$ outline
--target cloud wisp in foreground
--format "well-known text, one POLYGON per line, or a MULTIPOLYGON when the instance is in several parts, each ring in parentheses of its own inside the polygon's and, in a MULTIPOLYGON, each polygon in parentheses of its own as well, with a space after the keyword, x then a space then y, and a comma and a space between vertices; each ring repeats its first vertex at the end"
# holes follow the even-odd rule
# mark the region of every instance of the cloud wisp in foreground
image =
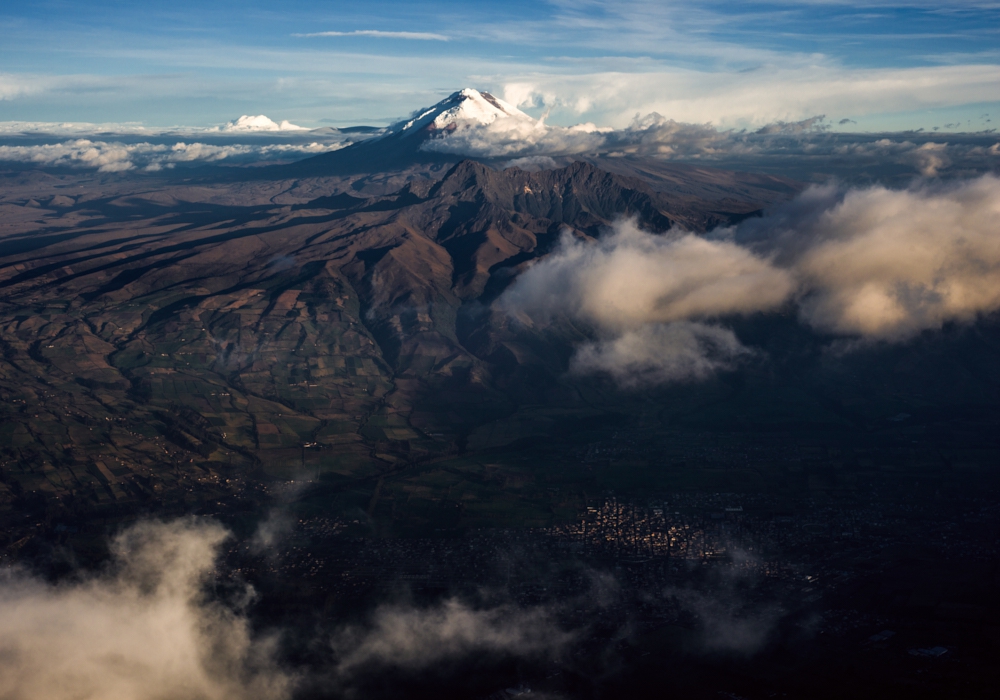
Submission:
POLYGON ((678 381, 703 379, 718 371, 732 369, 741 361, 753 355, 753 351, 742 344, 731 330, 720 325, 685 321, 666 324, 650 324, 614 337, 583 344, 577 350, 571 361, 570 371, 579 374, 606 373, 621 386, 629 388, 662 384, 678 381))
POLYGON ((728 328, 705 322, 718 317, 776 309, 793 293, 794 282, 790 274, 746 248, 731 242, 709 240, 688 233, 657 235, 641 230, 634 220, 619 221, 602 240, 590 243, 565 234, 556 251, 527 270, 497 302, 502 310, 528 323, 547 324, 555 316, 564 316, 591 326, 598 338, 579 347, 570 368, 581 373, 605 372, 625 386, 703 378, 716 370, 728 368, 751 353, 728 328))
POLYGON ((289 696, 294 680, 273 662, 274 640, 253 637, 248 620, 240 611, 208 600, 203 587, 213 572, 217 551, 229 533, 219 525, 187 519, 168 523, 146 522, 133 526, 113 541, 114 565, 105 572, 52 585, 17 570, 0 578, 0 696, 12 700, 156 700, 167 698, 278 700, 289 696))
MULTIPOLYGON (((324 669, 290 671, 282 666, 277 635, 254 635, 246 606, 254 592, 248 587, 230 604, 210 598, 206 589, 215 572, 220 548, 232 534, 216 522, 185 518, 169 522, 147 521, 133 525, 111 541, 112 560, 104 570, 50 583, 19 569, 0 572, 0 697, 12 700, 157 700, 180 698, 196 700, 285 700, 308 683, 348 691, 387 671, 417 672, 474 658, 555 659, 579 639, 579 630, 565 630, 557 620, 557 610, 544 606, 524 607, 508 602, 475 605, 453 597, 422 608, 411 604, 383 604, 360 624, 336 626, 326 638, 334 654, 333 664, 324 669)), ((279 536, 272 517, 260 528, 264 538, 279 536)), ((265 543, 254 538, 251 549, 265 543)))
POLYGON ((722 322, 727 316, 773 311, 791 302, 797 305, 799 319, 821 333, 895 343, 951 322, 968 322, 1000 308, 1000 179, 989 175, 971 180, 894 191, 880 186, 842 191, 833 186, 813 187, 771 215, 701 237, 675 230, 661 236, 640 230, 634 221, 620 221, 599 242, 584 241, 565 234, 556 250, 525 271, 497 302, 499 309, 527 324, 544 325, 561 316, 590 327, 597 339, 579 346, 570 366, 575 372, 608 373, 623 387, 702 378, 719 369, 726 369, 752 354, 722 322))
POLYGON ((474 654, 481 655, 540 658, 556 656, 577 638, 574 634, 560 628, 546 607, 522 608, 510 604, 478 609, 453 598, 428 608, 386 605, 378 608, 366 626, 344 628, 334 636, 333 646, 338 658, 337 673, 343 677, 383 667, 415 670, 424 669, 443 662, 459 660, 474 654))

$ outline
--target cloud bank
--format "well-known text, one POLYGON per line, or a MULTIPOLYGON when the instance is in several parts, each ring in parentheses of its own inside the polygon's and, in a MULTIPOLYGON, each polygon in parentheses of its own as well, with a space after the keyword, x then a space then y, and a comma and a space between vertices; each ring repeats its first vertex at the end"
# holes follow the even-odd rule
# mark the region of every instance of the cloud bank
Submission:
POLYGON ((804 169, 858 171, 891 163, 929 178, 949 169, 987 171, 1000 168, 1000 143, 995 135, 984 133, 974 137, 950 136, 913 133, 891 137, 830 132, 823 117, 812 117, 796 122, 772 122, 752 131, 715 128, 712 124, 684 123, 654 113, 634 118, 625 128, 598 127, 591 123, 567 127, 548 125, 545 120, 503 119, 486 124, 470 121, 455 124, 457 128, 423 144, 425 150, 481 158, 506 158, 514 164, 545 158, 580 156, 634 156, 721 164, 744 163, 748 167, 760 166, 768 159, 779 158, 784 175, 804 169))
MULTIPOLYGON (((710 123, 686 123, 654 113, 635 117, 621 129, 587 123, 568 127, 550 125, 545 117, 535 120, 512 107, 518 119, 465 118, 463 110, 448 116, 448 124, 420 146, 425 150, 475 158, 502 159, 510 166, 534 169, 557 166, 557 159, 630 156, 703 163, 726 168, 771 172, 808 181, 823 180, 832 175, 844 179, 867 182, 919 176, 968 176, 1000 170, 1000 138, 995 133, 955 134, 906 132, 902 134, 854 134, 833 132, 823 116, 794 121, 774 121, 753 130, 721 129, 710 123)), ((239 149, 224 157, 256 162, 285 157, 302 157, 382 135, 386 132, 342 133, 332 129, 308 130, 286 121, 276 122, 262 115, 244 116, 220 126, 205 128, 157 128, 131 124, 0 122, 0 144, 7 149, 6 160, 46 162, 45 150, 73 144, 70 139, 89 141, 103 148, 126 145, 137 150, 191 143, 239 149), (40 138, 53 139, 52 143, 37 145, 40 138)))
POLYGON ((300 158, 339 149, 346 144, 316 142, 297 144, 242 144, 218 145, 196 142, 192 143, 178 142, 172 145, 148 143, 135 144, 87 139, 74 140, 51 144, 22 146, 0 145, 0 161, 26 163, 52 167, 95 168, 101 172, 119 172, 137 169, 155 171, 187 163, 240 163, 300 158))
MULTIPOLYGON (((643 117, 636 117, 629 126, 622 129, 602 127, 589 123, 566 127, 548 125, 544 119, 530 120, 503 119, 486 124, 473 121, 456 124, 457 129, 423 144, 424 150, 486 158, 508 157, 513 158, 568 156, 586 154, 624 154, 644 156, 701 158, 733 152, 757 152, 766 144, 750 142, 745 132, 721 131, 708 124, 684 124, 653 113, 643 117)), ((818 122, 808 119, 810 128, 818 122)))
POLYGON ((881 186, 842 191, 832 186, 814 187, 770 215, 701 237, 680 231, 657 235, 640 230, 633 221, 618 222, 599 242, 583 241, 565 233, 557 249, 524 272, 496 302, 499 309, 527 324, 546 325, 561 316, 588 326, 597 338, 578 347, 570 369, 582 373, 607 373, 624 387, 700 378, 732 366, 752 354, 721 321, 731 315, 773 311, 791 302, 797 306, 799 320, 822 333, 896 343, 951 322, 968 322, 1000 308, 1000 179, 989 175, 956 183, 891 190, 881 186))
MULTIPOLYGON (((900 190, 875 187, 838 194, 830 188, 817 188, 802 197, 813 200, 801 219, 784 220, 781 230, 773 233, 775 244, 793 250, 801 244, 788 242, 792 236, 800 237, 806 247, 793 253, 792 268, 804 291, 799 303, 801 319, 821 331, 888 340, 904 340, 923 330, 938 329, 950 321, 967 322, 1000 306, 1000 178, 986 176, 954 185, 900 190)), ((746 228, 758 231, 763 222, 754 222, 746 228)))
POLYGON ((518 106, 540 106, 571 114, 583 114, 619 126, 628 124, 636 113, 658 112, 683 122, 702 123, 709 120, 739 128, 756 128, 777 120, 796 121, 821 113, 839 118, 905 112, 1000 101, 1000 79, 995 66, 989 63, 933 66, 847 69, 815 57, 783 65, 757 61, 753 70, 710 71, 674 69, 636 72, 612 71, 573 75, 535 74, 507 80, 501 92, 506 100, 518 106))
POLYGON ((19 571, 7 572, 0 581, 0 697, 12 700, 156 700, 171 698, 274 700, 289 697, 293 680, 273 665, 271 643, 253 637, 247 619, 237 611, 207 600, 202 589, 212 573, 218 548, 229 535, 221 526, 189 519, 166 523, 141 523, 124 532, 113 541, 114 566, 106 572, 52 585, 19 571))

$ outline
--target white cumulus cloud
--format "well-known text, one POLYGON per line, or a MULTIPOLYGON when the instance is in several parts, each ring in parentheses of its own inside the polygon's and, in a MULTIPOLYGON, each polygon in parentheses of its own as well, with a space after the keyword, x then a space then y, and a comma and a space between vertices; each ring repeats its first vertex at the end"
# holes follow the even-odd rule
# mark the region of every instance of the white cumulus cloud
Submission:
POLYGON ((557 250, 522 274, 500 300, 503 309, 521 312, 544 321, 557 312, 591 323, 601 331, 616 332, 636 329, 646 324, 708 318, 775 308, 784 302, 795 285, 790 275, 745 248, 731 242, 710 240, 688 233, 657 235, 641 230, 633 220, 619 221, 608 234, 597 243, 584 242, 565 233, 557 250))
POLYGON ((578 349, 572 365, 577 372, 606 371, 625 386, 651 380, 658 382, 703 377, 712 370, 727 367, 749 353, 728 329, 695 321, 773 309, 785 303, 794 290, 794 277, 746 248, 728 241, 710 240, 683 232, 659 236, 642 230, 631 220, 618 222, 599 242, 586 242, 565 234, 556 250, 523 273, 497 302, 500 309, 527 322, 544 324, 560 314, 592 326, 599 339, 578 349))
POLYGON ((952 185, 899 190, 877 187, 849 191, 825 209, 790 223, 795 235, 809 243, 791 262, 804 291, 799 307, 802 320, 823 331, 885 339, 904 339, 920 331, 939 328, 948 321, 967 321, 1000 308, 1000 180, 992 175, 952 185))
POLYGON ((590 327, 596 339, 578 346, 570 368, 579 373, 605 372, 627 387, 702 377, 734 365, 752 353, 721 322, 729 315, 771 311, 794 302, 802 322, 824 333, 877 341, 899 342, 951 322, 968 322, 1000 309, 1000 178, 988 175, 974 179, 894 190, 879 186, 841 190, 833 186, 814 187, 771 214, 703 238, 682 231, 656 235, 639 230, 632 221, 620 222, 599 241, 584 241, 565 234, 558 248, 526 270, 496 302, 498 308, 524 323, 544 326, 561 316, 590 327))

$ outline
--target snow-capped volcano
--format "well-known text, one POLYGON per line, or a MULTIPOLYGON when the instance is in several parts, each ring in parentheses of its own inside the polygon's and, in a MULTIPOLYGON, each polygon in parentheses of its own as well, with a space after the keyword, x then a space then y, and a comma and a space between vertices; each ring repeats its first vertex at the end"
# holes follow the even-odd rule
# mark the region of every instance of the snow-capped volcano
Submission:
POLYGON ((286 120, 277 123, 264 115, 248 116, 250 115, 244 115, 235 120, 229 122, 221 128, 221 131, 234 132, 265 132, 288 131, 300 131, 309 130, 304 127, 295 125, 286 120))
POLYGON ((512 105, 486 92, 481 92, 470 87, 454 93, 444 100, 418 114, 410 119, 396 123, 387 129, 387 135, 410 133, 451 131, 464 124, 473 125, 488 125, 499 119, 513 119, 534 122, 532 118, 512 105))
POLYGON ((312 172, 328 174, 397 169, 417 163, 448 163, 456 160, 456 153, 461 154, 461 144, 458 151, 450 149, 450 140, 475 139, 484 131, 495 131, 513 139, 518 134, 535 131, 544 124, 506 102, 487 92, 466 88, 453 94, 431 107, 415 112, 412 117, 398 122, 363 140, 320 158, 310 159, 295 167, 299 173, 312 172))

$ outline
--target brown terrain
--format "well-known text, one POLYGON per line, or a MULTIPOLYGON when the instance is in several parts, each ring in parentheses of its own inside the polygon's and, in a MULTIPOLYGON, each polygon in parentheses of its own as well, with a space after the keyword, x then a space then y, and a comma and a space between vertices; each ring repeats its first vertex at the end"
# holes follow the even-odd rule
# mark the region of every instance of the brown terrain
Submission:
POLYGON ((358 679, 357 697, 513 697, 522 682, 562 697, 779 697, 993 697, 1000 612, 996 604, 1000 322, 996 314, 897 343, 850 348, 799 323, 794 309, 723 319, 755 353, 746 363, 698 381, 623 389, 606 377, 568 374, 569 357, 591 330, 560 316, 544 327, 517 324, 493 304, 522 269, 549 252, 563 234, 592 239, 620 216, 635 216, 651 232, 680 227, 698 233, 743 219, 792 197, 801 186, 786 179, 629 158, 589 159, 539 173, 435 157, 373 172, 337 153, 288 166, 115 174, 30 170, 0 171, 0 568, 15 563, 73 587, 76 575, 107 560, 108 535, 145 516, 206 515, 235 532, 211 585, 254 585, 253 624, 280 630, 292 667, 322 671, 295 698, 331 698, 329 645, 315 640, 406 590, 418 601, 471 600, 497 589, 521 605, 496 610, 562 610, 559 624, 581 633, 565 660, 513 665, 476 650, 469 663, 420 676, 375 666, 358 679), (759 621, 765 634, 744 656, 704 647, 703 634, 747 638, 733 622, 759 621), (256 535, 273 527, 277 537, 258 551, 256 535))
POLYGON ((330 477, 361 478, 466 449, 509 442, 538 429, 508 419, 524 401, 586 408, 559 375, 565 370, 566 338, 582 337, 579 329, 563 328, 554 340, 521 334, 489 306, 520 266, 548 251, 563 229, 591 237, 620 216, 633 216, 657 232, 677 226, 696 232, 739 220, 797 192, 794 181, 684 166, 650 166, 619 159, 605 163, 616 173, 583 161, 550 171, 497 170, 473 161, 424 165, 389 173, 284 178, 290 166, 221 177, 206 170, 168 177, 12 171, 0 177, 0 391, 4 395, 0 446, 7 478, 0 497, 9 501, 28 490, 59 499, 74 493, 103 504, 140 498, 193 499, 198 488, 220 489, 257 469, 286 478, 313 469, 330 477))

